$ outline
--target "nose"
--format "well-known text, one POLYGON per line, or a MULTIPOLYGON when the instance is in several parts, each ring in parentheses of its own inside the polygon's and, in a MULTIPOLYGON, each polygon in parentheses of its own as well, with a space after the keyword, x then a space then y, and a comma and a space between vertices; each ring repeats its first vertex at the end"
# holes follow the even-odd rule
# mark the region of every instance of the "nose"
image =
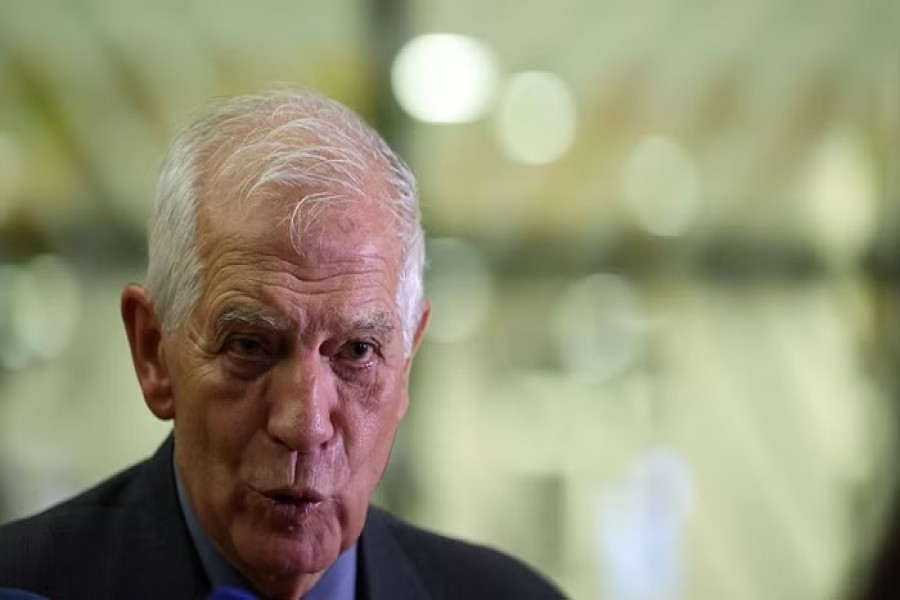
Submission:
POLYGON ((309 452, 327 444, 335 434, 332 421, 333 393, 329 390, 327 378, 323 373, 315 357, 286 362, 276 372, 270 392, 272 396, 267 425, 269 435, 275 440, 293 451, 302 452, 309 452))

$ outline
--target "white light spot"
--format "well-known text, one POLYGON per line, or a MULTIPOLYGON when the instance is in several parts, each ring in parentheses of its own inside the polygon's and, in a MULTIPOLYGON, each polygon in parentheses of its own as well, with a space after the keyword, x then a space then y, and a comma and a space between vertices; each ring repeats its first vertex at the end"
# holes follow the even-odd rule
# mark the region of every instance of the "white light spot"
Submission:
POLYGON ((493 299, 492 276, 479 251, 463 239, 445 238, 430 242, 428 251, 429 265, 427 288, 432 307, 428 337, 435 341, 450 343, 463 341, 471 337, 481 330, 489 312, 493 299))
POLYGON ((414 118, 427 122, 445 123, 472 122, 483 116, 489 108, 494 96, 497 78, 496 62, 490 49, 483 43, 471 37, 453 34, 427 34, 411 39, 397 54, 392 69, 392 86, 399 104, 414 118))
POLYGON ((596 534, 602 563, 601 571, 608 574, 603 581, 610 597, 622 600, 662 600, 680 598, 684 581, 684 529, 694 501, 694 486, 690 468, 680 454, 666 448, 657 448, 649 451, 637 459, 625 477, 612 488, 600 496, 597 506, 596 534))
POLYGON ((47 359, 54 357, 67 346, 77 325, 80 312, 80 291, 76 277, 65 263, 55 256, 44 255, 31 259, 24 269, 19 270, 10 290, 9 305, 13 337, 18 341, 18 345, 31 356, 47 359))
POLYGON ((575 99, 568 85, 556 75, 544 72, 526 72, 513 75, 505 89, 498 109, 497 132, 503 149, 513 160, 528 164, 546 164, 557 160, 569 150, 575 137, 577 114, 575 99))
POLYGON ((562 364, 571 372, 588 379, 605 380, 617 374, 633 363, 643 349, 643 337, 646 321, 640 312, 636 295, 627 281, 617 275, 597 274, 576 282, 565 292, 556 309, 554 327, 557 348, 562 364))
POLYGON ((830 133, 817 149, 812 161, 807 183, 810 217, 809 221, 814 236, 824 251, 838 262, 852 263, 864 253, 877 227, 877 196, 874 167, 861 139, 852 132, 840 130, 830 133))
POLYGON ((679 143, 666 137, 652 136, 640 142, 629 158, 624 175, 624 196, 637 220, 647 231, 660 236, 680 236, 693 222, 698 211, 701 189, 701 178, 693 160, 679 143))

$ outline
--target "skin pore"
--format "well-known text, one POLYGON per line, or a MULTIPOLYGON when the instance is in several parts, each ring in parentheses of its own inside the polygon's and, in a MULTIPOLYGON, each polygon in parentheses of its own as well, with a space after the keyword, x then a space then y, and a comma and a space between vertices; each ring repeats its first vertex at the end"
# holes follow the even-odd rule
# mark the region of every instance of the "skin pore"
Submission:
POLYGON ((204 266, 203 294, 186 322, 169 334, 163 334, 146 289, 130 285, 123 294, 122 308, 137 373, 148 405, 158 418, 174 420, 176 467, 196 516, 219 552, 269 598, 296 598, 312 588, 327 567, 360 537, 370 496, 386 468, 396 429, 406 412, 409 368, 428 316, 427 306, 418 325, 413 352, 405 353, 396 296, 402 252, 393 215, 379 202, 380 190, 370 188, 371 194, 357 201, 327 206, 304 228, 298 249, 292 242, 284 202, 258 206, 237 221, 226 211, 201 209, 198 216, 199 247, 204 266))

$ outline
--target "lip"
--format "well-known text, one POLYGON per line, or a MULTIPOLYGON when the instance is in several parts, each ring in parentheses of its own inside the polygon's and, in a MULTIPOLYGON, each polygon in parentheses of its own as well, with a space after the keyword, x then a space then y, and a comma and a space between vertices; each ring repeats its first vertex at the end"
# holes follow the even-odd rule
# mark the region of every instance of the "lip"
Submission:
POLYGON ((286 487, 259 491, 261 495, 270 500, 277 503, 290 504, 317 504, 325 500, 325 495, 320 493, 315 490, 306 488, 302 489, 286 487))
POLYGON ((262 502, 262 506, 269 519, 279 527, 285 527, 291 530, 320 512, 327 499, 325 495, 315 490, 309 489, 301 489, 285 487, 262 490, 254 490, 262 502))

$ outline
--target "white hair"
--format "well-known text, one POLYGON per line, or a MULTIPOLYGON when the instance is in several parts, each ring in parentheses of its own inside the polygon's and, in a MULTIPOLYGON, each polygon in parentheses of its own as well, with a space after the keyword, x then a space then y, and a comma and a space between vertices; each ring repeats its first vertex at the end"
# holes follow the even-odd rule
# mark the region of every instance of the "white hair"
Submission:
POLYGON ((336 202, 358 201, 366 196, 365 184, 373 174, 387 185, 389 197, 382 200, 395 217, 402 250, 396 301, 402 323, 405 354, 409 355, 422 308, 425 252, 415 178, 403 160, 393 152, 380 135, 352 111, 337 102, 307 90, 281 89, 261 95, 232 98, 216 103, 185 127, 174 139, 161 169, 149 222, 147 286, 164 331, 171 332, 185 322, 202 294, 204 266, 197 246, 198 198, 221 178, 241 182, 234 191, 240 200, 260 201, 276 196, 283 198, 284 187, 303 189, 306 195, 296 201, 290 216, 292 242, 299 252, 301 208, 306 227, 320 209, 336 202))

